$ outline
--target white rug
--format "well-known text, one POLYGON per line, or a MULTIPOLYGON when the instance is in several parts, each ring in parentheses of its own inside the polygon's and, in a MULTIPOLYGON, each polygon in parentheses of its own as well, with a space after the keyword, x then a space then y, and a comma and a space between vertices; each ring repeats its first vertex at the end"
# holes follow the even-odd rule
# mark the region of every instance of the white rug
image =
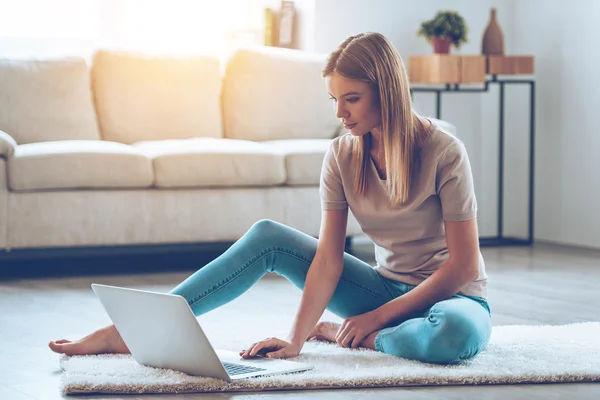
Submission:
MULTIPOLYGON (((128 355, 110 355, 61 357, 60 364, 63 371, 61 389, 64 394, 91 393, 147 393, 171 393, 280 390, 326 388, 353 388, 428 385, 456 385, 600 381, 600 322, 588 322, 559 326, 494 326, 492 337, 487 349, 475 358, 455 366, 430 365, 407 360, 364 349, 353 350, 326 343, 308 342, 296 360, 313 364, 315 369, 307 372, 271 377, 249 379, 229 384, 217 379, 194 377, 178 372, 141 366, 128 355)), ((239 352, 243 347, 238 342, 218 347, 239 352)))

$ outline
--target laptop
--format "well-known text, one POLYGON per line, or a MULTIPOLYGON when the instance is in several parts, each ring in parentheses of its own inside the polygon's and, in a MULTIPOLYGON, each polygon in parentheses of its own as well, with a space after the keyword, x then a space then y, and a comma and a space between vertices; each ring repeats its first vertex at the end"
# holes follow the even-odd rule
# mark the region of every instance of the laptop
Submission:
POLYGON ((177 370, 194 376, 211 377, 231 382, 235 380, 304 371, 313 369, 312 365, 280 359, 257 358, 253 359, 243 359, 236 351, 214 350, 187 302, 182 296, 106 285, 92 284, 92 288, 129 349, 134 359, 140 364, 153 367, 177 370))

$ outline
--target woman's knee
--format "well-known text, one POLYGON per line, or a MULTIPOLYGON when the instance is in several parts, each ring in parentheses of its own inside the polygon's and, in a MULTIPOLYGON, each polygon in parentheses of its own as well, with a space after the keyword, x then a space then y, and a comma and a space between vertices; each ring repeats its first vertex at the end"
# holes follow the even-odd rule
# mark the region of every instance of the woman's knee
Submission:
POLYGON ((266 243, 277 244, 273 241, 284 238, 286 235, 286 226, 282 224, 272 220, 268 219, 261 219, 253 224, 246 234, 246 235, 255 240, 257 240, 261 243, 266 243))
POLYGON ((261 219, 253 224, 249 231, 256 235, 264 237, 278 236, 279 235, 286 231, 286 225, 280 223, 273 220, 267 219, 261 219))
POLYGON ((425 320, 431 330, 428 340, 424 343, 423 356, 427 362, 440 363, 444 364, 455 363, 472 357, 481 351, 489 339, 489 330, 486 322, 478 321, 476 317, 471 316, 467 313, 461 310, 449 309, 439 309, 434 306, 425 320))
POLYGON ((277 222, 269 219, 260 219, 254 223, 250 229, 251 230, 269 231, 271 229, 278 224, 277 222))
POLYGON ((262 251, 269 250, 281 250, 308 260, 312 260, 316 251, 318 240, 304 233, 284 224, 268 219, 263 219, 256 222, 248 231, 245 236, 246 243, 250 242, 259 247, 262 251))
POLYGON ((249 235, 262 243, 266 243, 276 247, 285 247, 302 248, 303 244, 313 248, 315 239, 289 226, 270 219, 262 219, 254 223, 247 233, 249 235))

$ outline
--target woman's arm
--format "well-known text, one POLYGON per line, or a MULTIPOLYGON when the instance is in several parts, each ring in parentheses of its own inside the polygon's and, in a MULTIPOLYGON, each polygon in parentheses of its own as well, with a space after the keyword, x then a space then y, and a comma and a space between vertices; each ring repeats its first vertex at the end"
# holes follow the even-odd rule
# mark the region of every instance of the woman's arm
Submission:
POLYGON ((317 251, 308 272, 299 309, 294 323, 287 338, 289 342, 302 348, 304 343, 322 315, 338 284, 343 268, 343 260, 348 214, 348 209, 343 210, 326 210, 322 212, 322 220, 317 251))
POLYGON ((297 345, 301 350, 307 338, 321 317, 337 286, 343 267, 343 263, 339 263, 313 262, 308 272, 302 296, 302 300, 293 325, 286 340, 293 344, 297 345))
POLYGON ((415 312, 431 307, 435 303, 446 299, 457 293, 467 284, 477 279, 479 268, 479 245, 478 232, 476 219, 465 221, 444 221, 449 258, 439 269, 415 288, 409 292, 383 305, 376 310, 379 320, 383 326, 392 325, 402 321, 415 312))
POLYGON ((261 351, 268 351, 266 357, 277 358, 295 357, 299 354, 305 342, 323 313, 337 286, 342 273, 345 241, 348 215, 348 209, 343 210, 326 210, 322 212, 322 220, 317 250, 309 268, 305 282, 301 303, 292 327, 285 341, 275 338, 270 338, 251 345, 249 349, 243 351, 239 354, 244 358, 254 356, 261 351))

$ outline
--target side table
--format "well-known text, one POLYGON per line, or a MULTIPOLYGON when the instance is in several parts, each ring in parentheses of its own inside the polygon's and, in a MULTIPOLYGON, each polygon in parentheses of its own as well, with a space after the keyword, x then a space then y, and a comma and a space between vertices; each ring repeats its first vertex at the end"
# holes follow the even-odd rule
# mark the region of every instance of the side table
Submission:
POLYGON ((436 94, 436 118, 441 119, 442 93, 475 93, 488 92, 491 84, 497 84, 499 88, 499 127, 498 190, 497 235, 490 237, 480 237, 480 246, 511 246, 518 245, 529 246, 533 244, 534 226, 534 179, 535 147, 535 81, 531 79, 499 79, 496 75, 492 75, 490 79, 486 79, 482 87, 462 87, 458 84, 446 84, 442 87, 425 86, 421 87, 411 87, 411 96, 416 92, 432 92, 436 94), (529 141, 530 148, 529 155, 529 186, 528 209, 528 233, 527 238, 508 237, 504 236, 503 229, 504 204, 503 200, 504 194, 504 99, 506 85, 529 85, 530 92, 529 141))

